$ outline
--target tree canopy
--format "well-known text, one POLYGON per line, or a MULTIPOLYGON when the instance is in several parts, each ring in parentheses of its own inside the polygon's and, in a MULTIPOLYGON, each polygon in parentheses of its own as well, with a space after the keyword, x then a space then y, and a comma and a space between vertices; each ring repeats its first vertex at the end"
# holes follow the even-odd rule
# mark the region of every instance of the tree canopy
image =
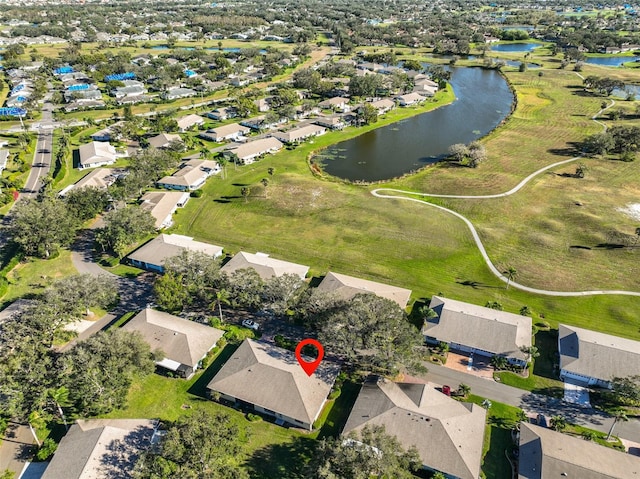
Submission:
POLYGON ((211 415, 202 410, 196 410, 192 415, 184 416, 169 427, 161 441, 158 451, 148 451, 141 456, 136 465, 133 475, 134 479, 169 479, 178 477, 182 479, 245 479, 249 477, 246 471, 238 467, 237 457, 246 434, 227 414, 219 413, 211 415))
POLYGON ((373 477, 380 478, 410 479, 414 477, 412 473, 416 471, 421 467, 421 462, 417 451, 414 447, 407 451, 402 447, 397 438, 386 433, 383 426, 371 426, 367 425, 357 434, 353 432, 346 438, 326 438, 321 441, 309 465, 308 477, 315 477, 321 479, 369 479, 373 477))
POLYGON ((342 307, 329 314, 319 325, 319 339, 335 353, 342 356, 353 365, 369 371, 385 374, 396 374, 402 367, 411 370, 422 370, 418 350, 424 340, 417 329, 409 323, 404 312, 395 302, 370 294, 358 294, 342 307))

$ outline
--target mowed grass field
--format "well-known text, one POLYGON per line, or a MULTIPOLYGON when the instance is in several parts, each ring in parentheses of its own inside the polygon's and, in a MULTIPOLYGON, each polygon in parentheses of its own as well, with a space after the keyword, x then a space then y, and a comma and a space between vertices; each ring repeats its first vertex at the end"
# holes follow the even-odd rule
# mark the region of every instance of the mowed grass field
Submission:
MULTIPOLYGON (((410 288, 416 300, 437 293, 478 304, 499 300, 508 311, 517 312, 524 304, 554 326, 561 322, 640 339, 639 298, 624 296, 560 298, 533 295, 509 289, 491 275, 464 224, 450 215, 419 204, 371 197, 370 188, 314 178, 305 160, 313 150, 338 140, 329 134, 294 150, 286 150, 245 167, 227 166, 227 179, 213 178, 206 184, 204 197, 193 200, 177 214, 175 231, 223 246, 228 251, 262 251, 275 257, 309 265, 313 274, 320 275, 330 270, 410 288), (252 187, 252 195, 245 201, 240 192, 243 185, 252 187), (263 178, 270 180, 266 192, 259 181, 263 178), (277 170, 272 178, 266 172, 270 166, 277 170)), ((440 202, 470 217, 477 226, 493 260, 500 267, 514 266, 519 272, 518 281, 542 288, 563 290, 616 289, 640 290, 640 279, 632 273, 638 254, 627 250, 582 250, 568 248, 573 245, 592 245, 619 219, 618 229, 633 231, 634 221, 610 209, 615 204, 622 206, 633 197, 638 164, 587 160, 591 169, 583 181, 549 174, 536 180, 515 196, 507 199, 440 202)), ((589 118, 598 111, 603 98, 583 96, 582 80, 572 71, 545 69, 541 78, 536 71, 507 74, 518 93, 518 107, 512 118, 485 140, 490 158, 477 169, 438 167, 380 186, 453 194, 487 194, 506 191, 536 169, 573 156, 570 143, 601 129, 589 118)), ((557 172, 575 172, 573 164, 557 172)))

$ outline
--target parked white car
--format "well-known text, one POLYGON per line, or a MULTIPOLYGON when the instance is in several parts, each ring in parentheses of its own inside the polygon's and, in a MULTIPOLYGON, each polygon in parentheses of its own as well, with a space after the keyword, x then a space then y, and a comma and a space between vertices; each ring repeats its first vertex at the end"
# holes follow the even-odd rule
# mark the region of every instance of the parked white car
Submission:
POLYGON ((243 320, 242 323, 243 326, 257 331, 259 328, 260 327, 259 324, 251 320, 245 319, 247 320, 243 320))

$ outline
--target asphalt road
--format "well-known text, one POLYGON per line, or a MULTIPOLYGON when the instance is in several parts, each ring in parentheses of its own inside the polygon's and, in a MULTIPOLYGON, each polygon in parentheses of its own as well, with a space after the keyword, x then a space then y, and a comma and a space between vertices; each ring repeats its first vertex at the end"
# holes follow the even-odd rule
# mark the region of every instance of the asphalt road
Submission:
POLYGON ((20 195, 19 199, 26 198, 32 198, 36 196, 42 185, 42 178, 48 176, 52 163, 53 135, 53 123, 52 110, 53 106, 49 100, 45 99, 42 110, 42 119, 39 124, 38 129, 38 136, 31 171, 24 188, 20 195))
MULTIPOLYGON (((559 415, 564 417, 570 422, 604 432, 608 432, 613 422, 613 418, 591 408, 585 408, 567 403, 559 399, 532 393, 483 378, 445 367, 430 363, 425 365, 429 371, 423 378, 438 385, 448 385, 455 389, 462 383, 469 385, 473 394, 517 407, 521 408, 531 415, 542 414, 548 417, 559 415)), ((640 421, 632 419, 627 422, 620 422, 615 426, 614 435, 636 442, 640 442, 640 421)))

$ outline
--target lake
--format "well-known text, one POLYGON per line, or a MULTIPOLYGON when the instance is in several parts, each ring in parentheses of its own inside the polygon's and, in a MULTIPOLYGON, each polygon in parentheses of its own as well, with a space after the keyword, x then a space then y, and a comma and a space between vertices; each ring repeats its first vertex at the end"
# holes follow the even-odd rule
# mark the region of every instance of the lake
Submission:
POLYGON ((494 44, 490 46, 491 51, 498 52, 526 52, 531 51, 542 46, 541 44, 537 43, 510 43, 506 44, 494 44))
POLYGON ((319 153, 317 158, 326 174, 350 180, 377 181, 397 177, 438 161, 446 156, 449 146, 456 143, 468 143, 483 136, 495 128, 509 114, 514 97, 505 80, 497 71, 478 68, 457 67, 452 69, 451 83, 457 98, 449 105, 371 131, 349 140, 331 146, 319 153))
POLYGON ((586 63, 604 66, 611 66, 618 67, 624 63, 640 60, 640 56, 610 56, 606 57, 586 57, 586 63))

